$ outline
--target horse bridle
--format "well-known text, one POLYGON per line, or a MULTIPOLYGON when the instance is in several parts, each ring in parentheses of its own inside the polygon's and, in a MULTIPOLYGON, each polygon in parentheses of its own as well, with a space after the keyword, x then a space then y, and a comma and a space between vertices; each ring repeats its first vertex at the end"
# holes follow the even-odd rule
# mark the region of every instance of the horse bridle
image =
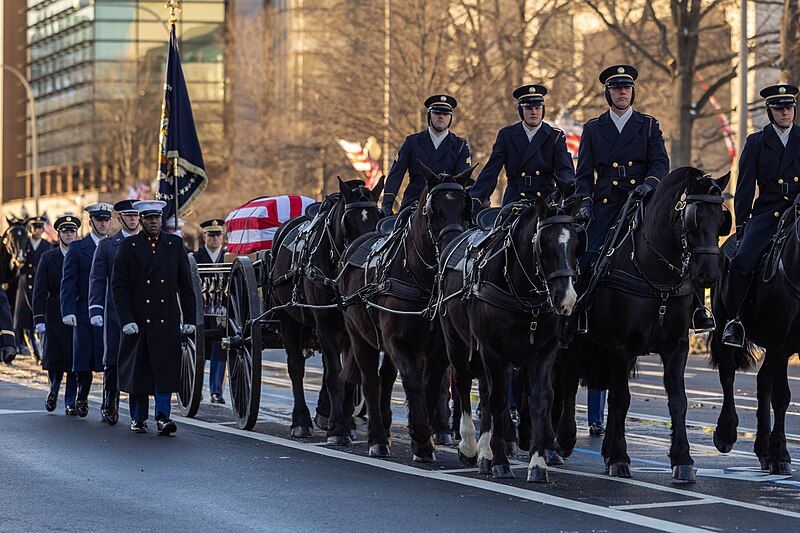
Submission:
MULTIPOLYGON (((719 194, 692 194, 683 196, 674 209, 680 212, 681 224, 682 228, 681 241, 682 246, 687 250, 690 255, 718 255, 720 250, 718 245, 690 247, 687 238, 688 234, 698 230, 697 217, 698 204, 716 204, 721 205, 725 202, 723 196, 719 194)), ((729 226, 726 221, 722 228, 728 226, 729 232, 729 226)))
POLYGON ((437 249, 437 261, 438 259, 438 243, 445 234, 452 232, 463 232, 464 228, 461 224, 455 223, 448 224, 438 232, 438 236, 434 236, 433 228, 431 227, 430 220, 427 215, 431 211, 433 194, 438 192, 457 191, 465 196, 465 220, 471 219, 469 215, 472 207, 472 202, 471 198, 462 185, 454 182, 445 182, 437 185, 430 189, 428 193, 425 205, 423 206, 422 213, 426 218, 426 230, 432 241, 437 249))
MULTIPOLYGON (((541 252, 540 237, 543 230, 550 227, 558 225, 571 225, 573 226, 577 224, 573 216, 561 214, 557 214, 540 220, 537 224, 537 229, 532 242, 534 246, 536 261, 536 268, 537 272, 543 272, 541 265, 541 252)), ((563 268, 545 275, 543 279, 547 282, 559 278, 566 277, 574 279, 577 275, 577 271, 572 268, 563 268)))

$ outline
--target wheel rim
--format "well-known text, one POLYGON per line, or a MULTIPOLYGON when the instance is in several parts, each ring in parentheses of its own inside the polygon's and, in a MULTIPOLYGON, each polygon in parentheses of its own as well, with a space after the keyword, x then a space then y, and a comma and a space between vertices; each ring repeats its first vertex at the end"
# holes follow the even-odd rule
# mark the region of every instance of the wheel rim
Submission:
POLYGON ((181 416, 191 417, 196 416, 201 400, 205 361, 205 345, 200 278, 194 258, 189 255, 189 262, 196 302, 195 317, 196 330, 194 334, 181 338, 181 377, 180 390, 178 396, 181 416))

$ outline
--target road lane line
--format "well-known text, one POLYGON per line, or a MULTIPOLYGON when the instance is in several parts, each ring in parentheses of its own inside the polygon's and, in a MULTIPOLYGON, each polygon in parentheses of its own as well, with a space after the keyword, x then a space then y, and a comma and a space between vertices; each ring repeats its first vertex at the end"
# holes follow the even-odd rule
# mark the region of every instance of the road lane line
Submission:
POLYGON ((38 413, 43 412, 40 410, 22 410, 4 409, 0 409, 0 415, 24 414, 38 413))
POLYGON ((717 504, 717 502, 704 499, 697 499, 695 500, 667 502, 660 502, 644 504, 636 504, 626 505, 610 506, 611 509, 624 510, 654 509, 668 507, 679 507, 695 505, 717 504))

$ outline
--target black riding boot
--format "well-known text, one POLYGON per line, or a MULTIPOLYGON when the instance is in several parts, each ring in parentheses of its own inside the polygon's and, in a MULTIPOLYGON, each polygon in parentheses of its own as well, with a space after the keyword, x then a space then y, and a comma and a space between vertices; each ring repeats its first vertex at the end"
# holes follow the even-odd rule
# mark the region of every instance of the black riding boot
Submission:
POLYGON ((116 424, 118 420, 119 392, 118 386, 117 365, 106 365, 104 369, 103 386, 103 401, 101 409, 102 420, 112 425, 116 424))
POLYGON ((692 318, 692 329, 696 332, 709 332, 714 331, 716 327, 716 323, 713 315, 705 305, 705 290, 699 287, 695 292, 695 302, 696 306, 692 318))
POLYGON ((745 329, 739 318, 741 309, 745 299, 749 285, 750 279, 749 275, 740 272, 735 269, 730 269, 725 305, 729 312, 729 316, 734 316, 726 324, 721 340, 723 344, 737 348, 743 348, 746 338, 745 329))

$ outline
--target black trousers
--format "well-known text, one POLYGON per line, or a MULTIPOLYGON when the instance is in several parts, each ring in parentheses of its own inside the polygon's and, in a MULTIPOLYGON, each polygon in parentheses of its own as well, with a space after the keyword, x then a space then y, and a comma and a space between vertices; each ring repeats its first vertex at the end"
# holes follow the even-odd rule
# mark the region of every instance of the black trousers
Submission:
POLYGON ((77 399, 83 401, 87 401, 93 380, 93 375, 92 371, 79 371, 75 373, 77 373, 78 388, 77 399))
POLYGON ((104 367, 103 386, 103 400, 101 410, 103 411, 114 412, 118 413, 119 409, 119 399, 120 395, 118 381, 117 365, 107 365, 104 367))

